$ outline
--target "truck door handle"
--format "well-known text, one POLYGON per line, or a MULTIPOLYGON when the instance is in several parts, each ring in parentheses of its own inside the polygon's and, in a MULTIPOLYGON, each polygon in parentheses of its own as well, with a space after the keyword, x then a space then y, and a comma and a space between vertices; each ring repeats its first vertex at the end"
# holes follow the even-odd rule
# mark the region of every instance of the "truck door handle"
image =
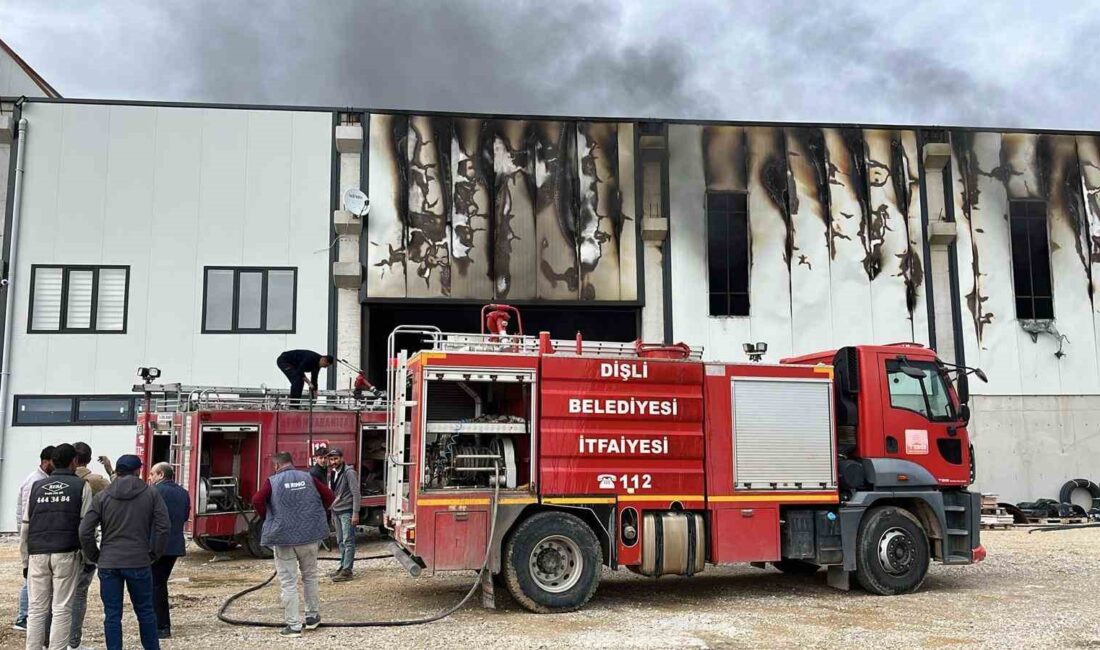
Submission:
POLYGON ((468 520, 468 512, 455 512, 454 517, 455 521, 464 521, 468 520))
POLYGON ((749 518, 754 516, 754 511, 751 509, 743 509, 745 510, 741 510, 741 513, 742 517, 749 518))
POLYGON ((948 426, 947 428, 947 432, 949 436, 953 437, 957 436, 958 432, 958 427, 954 426, 948 426))

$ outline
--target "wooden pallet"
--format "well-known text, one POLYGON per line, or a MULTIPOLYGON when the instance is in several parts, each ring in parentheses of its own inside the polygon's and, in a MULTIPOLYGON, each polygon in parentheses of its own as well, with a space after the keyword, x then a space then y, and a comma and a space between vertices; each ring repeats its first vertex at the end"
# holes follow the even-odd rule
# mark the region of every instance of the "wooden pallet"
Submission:
POLYGON ((1062 518, 1056 517, 1048 517, 1038 518, 1028 517, 1028 524, 1020 524, 1021 526, 1038 525, 1057 525, 1076 524, 1089 523, 1088 517, 1077 517, 1066 517, 1062 518))

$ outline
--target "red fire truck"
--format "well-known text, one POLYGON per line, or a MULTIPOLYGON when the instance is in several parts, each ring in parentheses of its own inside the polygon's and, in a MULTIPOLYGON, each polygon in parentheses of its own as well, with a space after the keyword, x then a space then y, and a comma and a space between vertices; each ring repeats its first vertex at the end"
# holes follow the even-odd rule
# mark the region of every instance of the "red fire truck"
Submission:
POLYGON ((583 606, 596 592, 602 565, 650 576, 698 574, 711 564, 770 563, 785 573, 813 573, 825 567, 829 584, 845 590, 852 575, 868 591, 883 595, 912 592, 921 585, 931 561, 964 565, 984 559, 979 539, 980 495, 966 491, 974 476, 968 433, 968 374, 980 370, 951 366, 920 345, 855 346, 783 360, 781 364, 708 362, 690 347, 565 340, 499 333, 449 334, 432 327, 402 327, 390 335, 388 435, 385 524, 392 532, 399 561, 413 572, 489 569, 525 608, 538 612, 568 611, 583 606), (418 351, 399 350, 398 342, 417 338, 418 351))
POLYGON ((161 461, 174 465, 178 482, 191 493, 193 516, 187 525, 196 545, 218 553, 242 545, 255 557, 270 557, 270 550, 260 546, 258 525, 251 506, 251 498, 274 469, 270 460, 276 451, 289 451, 298 467, 309 467, 312 450, 322 446, 342 448, 346 462, 358 465, 362 488, 361 521, 364 525, 380 525, 385 502, 384 485, 386 403, 372 396, 366 399, 346 391, 321 391, 316 400, 291 400, 285 390, 144 383, 133 387, 145 395, 137 424, 136 452, 143 460, 144 470, 161 461))

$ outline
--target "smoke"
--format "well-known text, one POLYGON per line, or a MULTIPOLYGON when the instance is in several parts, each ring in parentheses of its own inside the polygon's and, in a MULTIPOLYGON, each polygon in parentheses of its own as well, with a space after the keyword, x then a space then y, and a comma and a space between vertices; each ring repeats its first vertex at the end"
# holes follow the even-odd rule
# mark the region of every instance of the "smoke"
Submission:
POLYGON ((552 115, 619 115, 637 117, 1100 128, 1100 117, 1092 109, 1100 72, 1084 64, 1100 20, 1087 4, 1003 2, 957 3, 941 0, 918 3, 887 0, 873 4, 697 0, 691 3, 449 0, 445 2, 326 1, 306 5, 285 0, 266 2, 100 0, 39 3, 0 0, 0 15, 7 17, 1 36, 66 96, 191 101, 341 106, 552 115))

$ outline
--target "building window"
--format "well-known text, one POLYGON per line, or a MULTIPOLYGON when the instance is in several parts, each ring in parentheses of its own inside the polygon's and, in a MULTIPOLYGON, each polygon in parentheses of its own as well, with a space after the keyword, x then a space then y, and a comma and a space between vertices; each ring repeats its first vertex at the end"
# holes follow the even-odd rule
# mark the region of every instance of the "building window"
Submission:
POLYGON ((707 192, 706 199, 708 254, 709 302, 710 316, 749 316, 749 243, 747 201, 746 194, 741 192, 707 192))
POLYGON ((296 317, 296 268, 210 267, 206 267, 204 275, 203 333, 291 333, 295 331, 296 317))
POLYGON ((28 316, 28 333, 126 333, 127 320, 129 266, 33 265, 31 272, 30 312, 28 316))
POLYGON ((1046 208, 1045 200, 1011 200, 1010 205, 1010 219, 1013 273, 1016 304, 1016 315, 1018 319, 1053 319, 1052 290, 1046 208))
POLYGON ((95 395, 17 395, 14 399, 13 425, 18 426, 107 425, 126 425, 135 423, 135 396, 95 395))

